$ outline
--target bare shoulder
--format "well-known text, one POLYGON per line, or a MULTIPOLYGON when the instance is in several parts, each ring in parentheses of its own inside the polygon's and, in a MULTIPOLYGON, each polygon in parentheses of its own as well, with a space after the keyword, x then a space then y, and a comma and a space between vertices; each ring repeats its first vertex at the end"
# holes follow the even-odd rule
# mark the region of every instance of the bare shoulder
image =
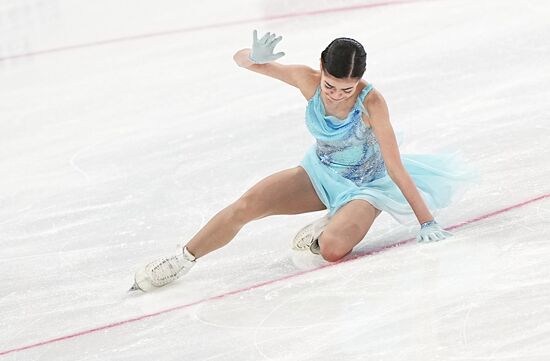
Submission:
POLYGON ((299 89, 305 98, 307 100, 311 99, 314 95, 320 82, 320 71, 304 65, 303 64, 299 75, 296 79, 296 85, 299 89))
POLYGON ((373 89, 373 90, 369 92, 365 98, 363 104, 367 110, 371 113, 371 110, 376 112, 377 111, 383 110, 385 108, 387 111, 387 105, 385 100, 381 93, 376 89, 373 89))
POLYGON ((385 100, 381 93, 378 90, 374 89, 364 98, 363 104, 368 114, 368 120, 369 121, 365 120, 368 126, 373 127, 389 124, 389 113, 387 105, 385 100))

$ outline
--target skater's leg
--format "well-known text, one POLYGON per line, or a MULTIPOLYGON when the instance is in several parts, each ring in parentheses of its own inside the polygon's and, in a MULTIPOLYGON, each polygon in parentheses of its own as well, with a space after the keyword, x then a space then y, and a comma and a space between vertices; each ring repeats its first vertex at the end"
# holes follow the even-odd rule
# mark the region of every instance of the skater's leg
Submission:
POLYGON ((352 200, 337 211, 330 221, 330 222, 319 238, 320 253, 325 260, 332 262, 338 261, 350 252, 365 236, 376 218, 381 212, 365 200, 352 200))
POLYGON ((319 199, 304 169, 300 167, 295 167, 272 175, 264 179, 250 189, 235 202, 218 213, 190 240, 188 244, 173 255, 159 258, 138 269, 135 274, 135 282, 131 290, 139 290, 147 291, 164 286, 185 274, 194 266, 196 259, 227 244, 245 224, 253 220, 271 215, 304 213, 326 209, 319 199))
POLYGON ((284 170, 267 177, 252 187, 235 202, 216 214, 187 244, 187 248, 197 259, 229 243, 244 225, 250 221, 272 215, 297 214, 322 210, 326 208, 317 195, 305 170, 301 166, 284 170))

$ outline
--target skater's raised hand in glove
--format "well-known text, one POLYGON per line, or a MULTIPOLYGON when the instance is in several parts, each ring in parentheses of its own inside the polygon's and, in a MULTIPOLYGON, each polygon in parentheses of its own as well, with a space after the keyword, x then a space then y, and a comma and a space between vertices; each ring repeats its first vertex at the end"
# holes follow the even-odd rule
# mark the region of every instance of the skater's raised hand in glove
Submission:
POLYGON ((253 30, 253 42, 251 51, 249 57, 251 61, 257 64, 263 64, 271 62, 276 60, 280 58, 286 54, 281 52, 274 54, 274 49, 277 44, 282 40, 282 36, 275 37, 277 36, 269 32, 264 35, 260 40, 258 37, 257 30, 253 30))
POLYGON ((435 220, 431 220, 433 221, 426 222, 421 225, 421 229, 418 234, 416 238, 417 242, 426 242, 439 241, 447 238, 453 235, 451 232, 445 231, 435 220))

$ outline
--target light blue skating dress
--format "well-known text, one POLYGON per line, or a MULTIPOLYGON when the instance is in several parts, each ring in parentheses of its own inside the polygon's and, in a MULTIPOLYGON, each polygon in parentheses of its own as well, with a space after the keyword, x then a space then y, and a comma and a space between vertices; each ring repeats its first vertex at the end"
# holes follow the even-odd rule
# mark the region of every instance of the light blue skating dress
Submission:
MULTIPOLYGON (((325 108, 321 98, 321 91, 318 87, 315 95, 309 100, 306 110, 306 125, 317 142, 306 154, 300 165, 305 169, 320 199, 325 205, 331 216, 340 208, 353 199, 364 199, 378 209, 389 213, 401 223, 409 223, 415 219, 412 209, 400 190, 387 173, 378 143, 373 132, 362 120, 362 113, 367 112, 363 105, 364 99, 373 88, 369 83, 360 93, 355 104, 345 120, 326 115, 325 108)), ((458 187, 464 184, 465 176, 461 165, 453 154, 437 154, 433 155, 400 155, 405 166, 431 211, 448 206, 458 187)))

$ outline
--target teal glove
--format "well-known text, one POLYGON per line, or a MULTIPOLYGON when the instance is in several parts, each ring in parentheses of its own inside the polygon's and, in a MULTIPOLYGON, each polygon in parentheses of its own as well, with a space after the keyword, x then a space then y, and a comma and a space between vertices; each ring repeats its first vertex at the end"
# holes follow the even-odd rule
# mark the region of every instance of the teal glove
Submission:
POLYGON ((284 52, 280 52, 276 54, 273 53, 275 46, 282 40, 282 36, 276 37, 276 35, 269 32, 265 34, 262 38, 258 40, 257 30, 253 30, 253 42, 251 51, 249 56, 250 60, 257 64, 263 64, 271 62, 276 60, 280 58, 286 54, 284 52))
POLYGON ((418 234, 416 238, 417 242, 426 242, 439 241, 447 238, 453 235, 451 232, 445 231, 435 220, 431 220, 433 221, 426 222, 421 225, 421 229, 418 234))

